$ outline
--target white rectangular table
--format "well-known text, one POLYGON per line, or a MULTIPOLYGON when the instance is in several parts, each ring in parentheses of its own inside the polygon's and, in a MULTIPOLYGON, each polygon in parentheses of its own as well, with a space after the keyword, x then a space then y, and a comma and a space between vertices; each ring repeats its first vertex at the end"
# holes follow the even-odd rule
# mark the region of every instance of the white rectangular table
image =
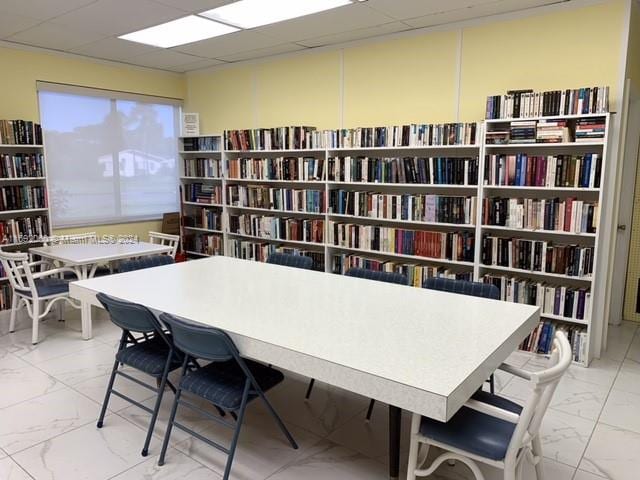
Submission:
MULTIPOLYGON (((168 253, 172 250, 170 246, 141 242, 135 243, 108 243, 86 244, 62 244, 29 248, 30 253, 58 262, 67 267, 73 268, 81 280, 92 278, 99 264, 135 257, 168 253)), ((92 335, 91 304, 87 302, 81 302, 82 337, 89 340, 92 335)))
POLYGON ((98 306, 96 295, 98 291, 123 300, 142 304, 157 312, 165 312, 197 322, 221 328, 230 334, 243 355, 290 370, 389 404, 391 425, 390 464, 391 475, 397 475, 400 408, 442 421, 448 421, 539 322, 539 307, 472 297, 224 257, 206 259, 80 281, 71 283, 70 296, 98 306))

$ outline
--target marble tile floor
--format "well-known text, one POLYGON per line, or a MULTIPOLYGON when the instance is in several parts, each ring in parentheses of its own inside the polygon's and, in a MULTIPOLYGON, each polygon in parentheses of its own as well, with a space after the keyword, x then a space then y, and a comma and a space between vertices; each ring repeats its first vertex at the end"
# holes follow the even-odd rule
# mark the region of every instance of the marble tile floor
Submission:
MULTIPOLYGON (((119 332, 103 314, 94 320, 95 339, 86 342, 79 338, 79 320, 71 314, 66 322, 48 321, 42 323, 42 341, 35 348, 30 344, 30 329, 0 336, 0 480, 51 480, 220 479, 225 459, 216 451, 181 431, 173 435, 165 467, 156 465, 172 399, 170 391, 165 397, 148 458, 140 456, 149 415, 119 399, 113 397, 103 430, 95 427, 119 332)), ((232 476, 235 480, 381 480, 387 478, 387 408, 378 402, 371 423, 364 420, 368 400, 349 392, 318 383, 309 402, 303 400, 307 379, 289 373, 285 382, 270 393, 270 398, 301 446, 298 451, 292 450, 258 401, 250 406, 238 448, 232 476)), ((609 329, 609 350, 588 369, 572 366, 558 389, 543 425, 542 434, 547 480, 638 480, 640 465, 640 330, 636 324, 626 323, 609 329)), ((183 411, 179 419, 197 431, 224 441, 230 435, 212 422, 183 411)), ((497 387, 503 395, 519 400, 526 398, 526 384, 502 372, 497 377, 497 387)), ((472 476, 460 462, 454 466, 443 465, 431 479, 469 480, 472 476)), ((123 379, 119 387, 138 401, 151 404, 153 393, 123 379)), ((513 353, 509 362, 530 370, 540 369, 541 360, 525 354, 513 353)), ((402 465, 405 469, 408 443, 409 414, 403 416, 402 465)), ((486 480, 502 478, 499 471, 485 467, 486 480)), ((535 479, 532 469, 527 469, 524 480, 535 479)))

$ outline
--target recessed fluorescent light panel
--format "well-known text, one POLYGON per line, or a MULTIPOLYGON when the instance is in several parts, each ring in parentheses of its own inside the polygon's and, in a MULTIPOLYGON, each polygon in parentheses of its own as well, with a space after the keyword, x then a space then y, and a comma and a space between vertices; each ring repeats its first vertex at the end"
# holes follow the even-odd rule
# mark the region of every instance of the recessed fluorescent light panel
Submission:
POLYGON ((172 21, 124 35, 118 37, 122 39, 163 48, 168 48, 214 37, 237 31, 237 28, 197 16, 191 15, 172 21))
POLYGON ((198 14, 218 21, 245 29, 257 27, 328 10, 350 4, 352 0, 242 0, 198 14))

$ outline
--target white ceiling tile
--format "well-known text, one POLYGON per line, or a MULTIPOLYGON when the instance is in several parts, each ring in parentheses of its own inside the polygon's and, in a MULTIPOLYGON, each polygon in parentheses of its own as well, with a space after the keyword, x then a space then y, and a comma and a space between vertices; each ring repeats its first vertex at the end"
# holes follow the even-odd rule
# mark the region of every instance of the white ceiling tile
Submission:
POLYGON ((154 68, 163 68, 168 69, 196 62, 202 60, 200 57, 189 55, 171 50, 160 49, 156 51, 131 58, 128 63, 154 68))
POLYGON ((30 17, 0 11, 0 38, 4 38, 16 33, 34 26, 42 22, 40 20, 30 17))
POLYGON ((292 42, 312 38, 346 32, 351 30, 385 24, 394 20, 390 17, 367 7, 364 3, 358 3, 337 8, 316 14, 257 28, 255 31, 273 37, 292 42))
POLYGON ((206 68, 227 63, 220 60, 212 59, 205 59, 196 62, 178 66, 170 68, 170 70, 183 73, 184 72, 202 69, 206 68))
POLYGON ((8 41, 16 42, 29 45, 59 50, 69 50, 95 41, 105 37, 104 35, 96 31, 82 30, 60 26, 46 22, 18 33, 7 38, 8 41))
POLYGON ((417 28, 426 27, 479 18, 491 15, 506 13, 522 10, 547 4, 558 3, 558 0, 495 0, 490 3, 479 4, 466 8, 462 8, 438 14, 404 20, 404 23, 417 28))
POLYGON ((89 5, 51 20, 51 22, 65 26, 95 30, 110 36, 115 35, 120 35, 159 24, 185 16, 185 12, 180 10, 156 3, 151 0, 99 0, 89 5))
POLYGON ((0 0, 0 11, 7 12, 43 20, 51 18, 90 4, 97 0, 0 0))
POLYGON ((368 0, 365 4, 369 7, 399 20, 423 16, 467 7, 475 4, 491 2, 495 2, 496 0, 406 0, 400 1, 396 0, 368 0))
POLYGON ((347 42, 357 40, 398 32, 412 28, 401 22, 392 22, 387 24, 355 30, 337 34, 329 35, 298 41, 301 44, 310 47, 316 47, 347 42))
POLYGON ((231 3, 237 0, 152 0, 157 3, 185 11, 191 13, 198 13, 219 7, 231 3))
POLYGON ((116 38, 105 38, 93 43, 88 44, 72 50, 70 52, 92 57, 111 60, 128 60, 136 56, 155 51, 160 50, 159 48, 116 38))
POLYGON ((230 55, 259 48, 264 48, 282 44, 282 40, 260 34, 250 30, 245 30, 185 45, 174 47, 174 50, 207 58, 219 58, 226 55, 230 55))
POLYGON ((218 58, 227 62, 233 62, 258 58, 296 51, 304 49, 305 47, 295 44, 288 43, 266 48, 262 48, 221 57, 218 58))

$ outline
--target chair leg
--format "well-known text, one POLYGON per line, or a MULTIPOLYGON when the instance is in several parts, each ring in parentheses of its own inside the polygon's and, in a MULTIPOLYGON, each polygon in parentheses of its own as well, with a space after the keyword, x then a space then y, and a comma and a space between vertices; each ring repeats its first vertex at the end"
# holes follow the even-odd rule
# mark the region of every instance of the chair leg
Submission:
POLYGON ((175 418, 182 390, 182 389, 179 383, 177 389, 175 396, 174 401, 168 423, 162 446, 161 452, 158 463, 159 466, 163 466, 165 462, 165 458, 173 425, 175 418))
POLYGON ((32 345, 37 345, 39 336, 38 336, 40 308, 40 301, 35 299, 32 302, 32 345))
POLYGON ((366 420, 367 422, 370 421, 372 414, 373 409, 375 404, 375 400, 374 399, 370 399, 370 401, 366 415, 366 420))
POLYGON ((107 410, 108 404, 113 387, 115 380, 117 371, 119 364, 118 359, 114 363, 110 378, 105 396, 102 407, 101 412, 97 424, 97 428, 102 428, 105 415, 107 410))
POLYGON ((232 439, 231 446, 230 446, 227 460, 223 477, 223 480, 228 480, 236 450, 243 419, 246 409, 250 387, 251 387, 251 381, 247 377, 244 390, 235 430, 232 439))
POLYGON ((305 396, 305 400, 307 400, 309 399, 314 386, 315 381, 316 380, 312 378, 309 383, 305 396))
POLYGON ((9 329, 10 333, 14 333, 15 331, 15 326, 17 314, 19 303, 19 297, 14 293, 13 292, 12 299, 12 304, 10 318, 10 325, 9 329))
POLYGON ((532 441, 532 452, 537 461, 535 468, 537 480, 544 480, 545 478, 544 470, 543 465, 543 457, 542 446, 541 441, 539 436, 535 436, 532 441))
POLYGON ((494 374, 491 374, 489 378, 490 392, 492 394, 496 393, 495 392, 495 379, 494 374))
MULTIPOLYGON (((286 437, 289 442, 294 449, 299 449, 297 444, 285 425, 262 391, 259 389, 259 394, 262 399, 281 430, 286 437)), ((239 424, 241 420, 239 418, 238 422, 239 424)))
POLYGON ((408 462, 407 473, 407 480, 415 480, 416 478, 415 471, 418 467, 417 463, 420 444, 416 436, 418 431, 421 419, 420 415, 414 413, 412 416, 410 438, 410 445, 408 462))
POLYGON ((152 435, 160 408, 169 372, 169 369, 174 352, 170 351, 165 366, 158 389, 158 392, 154 408, 147 434, 141 455, 145 458, 148 454, 148 450, 152 435))

